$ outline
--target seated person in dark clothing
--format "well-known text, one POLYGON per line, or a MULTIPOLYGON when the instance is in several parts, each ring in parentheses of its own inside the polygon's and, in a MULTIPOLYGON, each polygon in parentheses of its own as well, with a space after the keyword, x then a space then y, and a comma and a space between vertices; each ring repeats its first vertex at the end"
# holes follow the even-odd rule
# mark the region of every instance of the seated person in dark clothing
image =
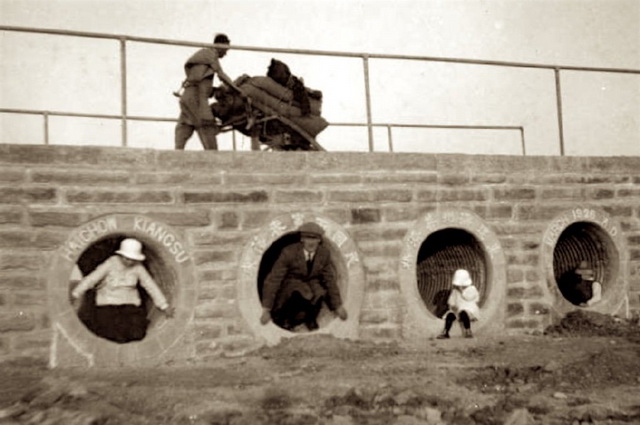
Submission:
POLYGON ((571 281, 567 299, 574 304, 583 307, 591 306, 600 301, 602 288, 600 283, 595 280, 595 273, 587 261, 581 261, 580 265, 575 269, 573 278, 571 281))
POLYGON ((264 282, 262 302, 263 311, 260 319, 261 323, 265 324, 272 320, 279 326, 287 330, 291 330, 304 323, 309 330, 318 330, 317 318, 323 302, 342 320, 347 320, 347 313, 343 306, 333 267, 329 250, 322 244, 323 229, 317 223, 309 222, 299 227, 300 241, 284 248, 264 282))

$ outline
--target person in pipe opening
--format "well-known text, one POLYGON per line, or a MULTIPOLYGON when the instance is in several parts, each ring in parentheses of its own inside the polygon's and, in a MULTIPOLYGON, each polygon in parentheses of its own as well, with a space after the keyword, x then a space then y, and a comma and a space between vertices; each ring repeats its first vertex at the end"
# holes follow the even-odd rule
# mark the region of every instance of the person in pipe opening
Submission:
POLYGON ((71 302, 77 310, 79 301, 87 290, 96 287, 96 307, 94 315, 94 332, 99 336, 120 343, 141 340, 145 337, 148 324, 146 310, 141 304, 141 297, 137 287, 138 283, 146 290, 157 308, 164 312, 169 317, 173 317, 174 311, 161 290, 142 264, 146 257, 142 252, 142 245, 137 239, 127 238, 121 241, 119 250, 112 256, 102 263, 92 272, 83 278, 71 292, 71 302))
POLYGON ((575 304, 582 307, 589 307, 597 303, 601 300, 602 286, 596 279, 594 270, 591 267, 588 261, 583 260, 575 270, 575 277, 573 281, 573 286, 569 295, 570 301, 575 304))
POLYGON ((329 250, 323 244, 324 229, 314 222, 304 223, 299 227, 300 241, 284 248, 264 282, 262 302, 263 311, 260 320, 263 325, 272 320, 279 326, 288 330, 292 330, 303 323, 311 331, 318 329, 317 318, 323 302, 342 320, 347 320, 347 312, 343 306, 329 250))
POLYGON ((441 339, 446 339, 450 337, 449 334, 451 327, 456 319, 461 322, 463 329, 463 336, 466 338, 472 338, 471 323, 479 318, 479 310, 478 303, 480 295, 477 289, 473 284, 471 277, 468 271, 464 269, 459 269, 455 271, 452 281, 453 288, 447 302, 449 309, 444 315, 445 325, 443 332, 436 338, 441 339))

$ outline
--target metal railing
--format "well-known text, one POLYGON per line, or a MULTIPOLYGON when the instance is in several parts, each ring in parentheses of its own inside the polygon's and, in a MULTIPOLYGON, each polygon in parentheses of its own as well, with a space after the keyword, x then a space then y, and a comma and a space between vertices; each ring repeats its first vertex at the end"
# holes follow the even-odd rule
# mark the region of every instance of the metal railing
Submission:
MULTIPOLYGON (((565 154, 561 85, 561 71, 580 71, 631 74, 640 75, 640 70, 618 68, 565 66, 518 62, 426 56, 395 55, 279 48, 267 48, 232 45, 230 49, 243 51, 351 58, 360 58, 363 62, 365 93, 366 123, 330 123, 331 126, 367 127, 368 135, 369 151, 374 151, 373 127, 383 127, 387 129, 389 144, 389 150, 393 152, 392 128, 399 128, 501 130, 519 131, 522 154, 527 155, 523 126, 454 125, 383 123, 373 123, 372 116, 369 65, 369 59, 418 61, 463 64, 550 70, 554 72, 555 80, 557 116, 559 132, 560 156, 565 154)), ((212 44, 133 36, 62 30, 8 26, 0 26, 0 31, 21 32, 64 36, 118 40, 120 47, 120 61, 121 99, 120 114, 88 114, 58 111, 0 108, 0 113, 34 114, 43 116, 45 133, 45 143, 49 144, 48 117, 56 116, 113 119, 121 119, 122 145, 127 146, 127 120, 176 122, 175 118, 128 115, 127 104, 127 79, 126 42, 133 42, 188 47, 208 47, 212 44)))

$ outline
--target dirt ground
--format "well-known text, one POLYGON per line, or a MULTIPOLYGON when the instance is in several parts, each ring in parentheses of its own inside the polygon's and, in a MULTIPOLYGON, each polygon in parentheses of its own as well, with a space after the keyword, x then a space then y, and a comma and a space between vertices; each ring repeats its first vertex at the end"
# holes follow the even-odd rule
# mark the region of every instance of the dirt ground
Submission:
POLYGON ((640 424, 640 327, 636 320, 621 320, 594 313, 575 312, 570 314, 557 326, 540 335, 494 338, 463 339, 455 328, 450 340, 432 339, 410 343, 380 343, 340 340, 328 336, 308 335, 287 340, 275 347, 261 349, 245 357, 216 359, 196 364, 149 369, 99 369, 49 370, 44 363, 24 358, 0 364, 0 424, 77 425, 119 424, 144 425, 397 425, 432 424, 640 424))

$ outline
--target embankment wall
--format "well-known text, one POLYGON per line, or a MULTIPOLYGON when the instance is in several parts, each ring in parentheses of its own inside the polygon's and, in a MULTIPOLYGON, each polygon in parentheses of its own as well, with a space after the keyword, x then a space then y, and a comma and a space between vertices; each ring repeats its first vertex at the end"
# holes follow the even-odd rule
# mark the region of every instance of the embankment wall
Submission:
POLYGON ((342 337, 379 340, 429 338, 443 326, 429 297, 446 284, 456 266, 470 268, 483 292, 483 318, 474 325, 477 334, 539 332, 574 307, 558 289, 559 273, 571 269, 580 258, 592 262, 603 285, 603 301, 593 310, 625 316, 640 312, 640 157, 528 157, 424 154, 223 152, 185 152, 95 147, 4 145, 0 146, 0 358, 27 356, 47 358, 52 366, 150 364, 243 354, 264 344, 276 344, 283 337, 303 337, 272 325, 260 326, 259 280, 265 252, 304 221, 316 221, 326 229, 326 242, 332 250, 349 319, 345 322, 326 316, 319 331, 342 337), (105 249, 124 236, 138 236, 146 245, 150 269, 176 307, 176 317, 168 320, 152 310, 150 330, 144 341, 120 345, 98 338, 81 323, 67 298, 76 265, 86 261, 85 252, 105 249))

